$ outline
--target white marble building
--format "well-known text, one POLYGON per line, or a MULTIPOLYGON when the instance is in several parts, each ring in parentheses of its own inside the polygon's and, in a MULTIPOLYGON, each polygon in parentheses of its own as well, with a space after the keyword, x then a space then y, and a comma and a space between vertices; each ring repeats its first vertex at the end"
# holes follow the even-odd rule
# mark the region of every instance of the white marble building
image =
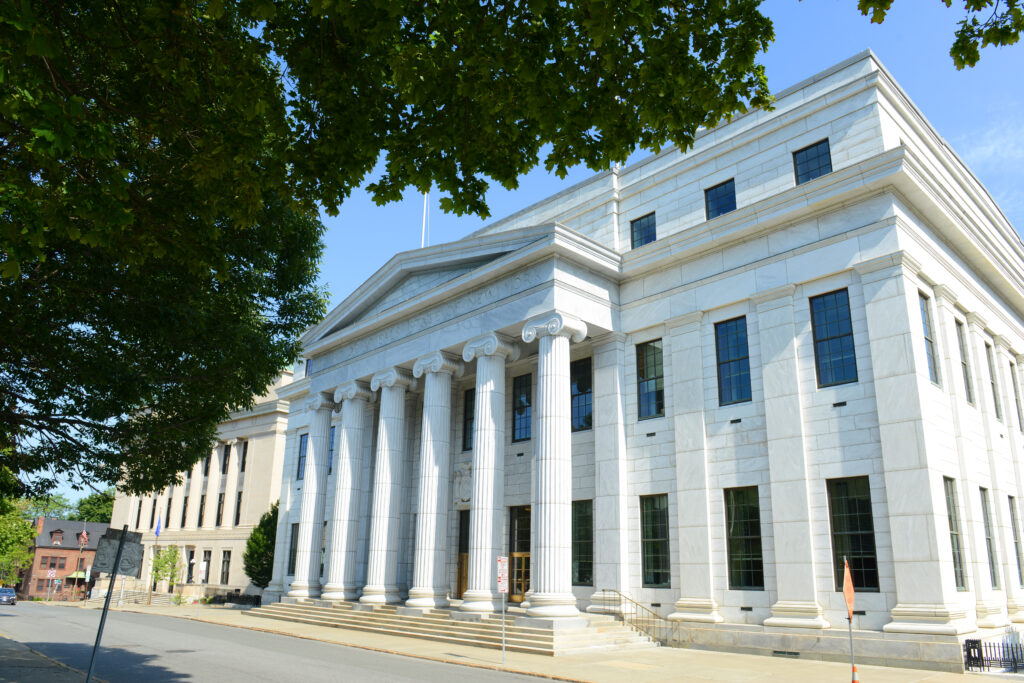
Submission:
POLYGON ((682 624, 690 643, 752 651, 784 650, 828 656, 846 651, 846 612, 841 589, 842 557, 848 555, 858 591, 854 629, 878 660, 959 660, 958 637, 992 634, 1024 618, 1020 504, 1024 439, 1019 366, 1024 359, 1024 245, 990 196, 872 54, 865 52, 779 94, 773 111, 755 111, 700 135, 691 151, 668 150, 627 168, 607 171, 456 242, 398 254, 305 335, 306 374, 279 391, 291 404, 273 593, 425 607, 455 604, 461 612, 489 612, 497 605, 495 557, 513 556, 513 597, 538 619, 570 619, 580 611, 614 611, 623 594, 682 624))

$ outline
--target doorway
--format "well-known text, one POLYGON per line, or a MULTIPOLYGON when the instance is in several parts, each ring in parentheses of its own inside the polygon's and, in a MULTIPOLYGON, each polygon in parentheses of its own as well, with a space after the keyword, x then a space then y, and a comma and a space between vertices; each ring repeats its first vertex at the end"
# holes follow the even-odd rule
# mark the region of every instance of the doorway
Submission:
POLYGON ((455 591, 455 598, 461 599, 468 585, 468 569, 469 521, 470 510, 459 510, 458 515, 459 524, 458 533, 458 548, 457 571, 455 591))
POLYGON ((510 507, 510 538, 509 542, 510 556, 510 572, 509 601, 513 603, 522 603, 530 587, 530 556, 531 510, 530 506, 510 507))

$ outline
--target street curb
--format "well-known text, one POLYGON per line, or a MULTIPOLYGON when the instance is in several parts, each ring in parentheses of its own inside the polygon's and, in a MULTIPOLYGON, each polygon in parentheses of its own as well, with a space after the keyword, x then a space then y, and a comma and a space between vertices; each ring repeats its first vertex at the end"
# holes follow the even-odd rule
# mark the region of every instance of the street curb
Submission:
MULTIPOLYGON (((47 655, 33 648, 22 642, 0 634, 0 638, 17 643, 35 655, 62 668, 80 674, 85 679, 87 672, 81 670, 66 664, 47 655)), ((105 680, 94 676, 92 679, 98 683, 109 683, 105 680)))
MULTIPOLYGON (((187 615, 163 615, 197 622, 286 636, 369 651, 441 663, 458 665, 473 668, 510 673, 569 683, 588 683, 587 679, 570 678, 557 675, 487 664, 475 663, 448 659, 426 655, 421 655, 357 644, 345 643, 255 626, 244 626, 203 620, 187 615)), ((150 614, 150 612, 139 610, 120 608, 116 611, 129 612, 140 614, 150 614)))

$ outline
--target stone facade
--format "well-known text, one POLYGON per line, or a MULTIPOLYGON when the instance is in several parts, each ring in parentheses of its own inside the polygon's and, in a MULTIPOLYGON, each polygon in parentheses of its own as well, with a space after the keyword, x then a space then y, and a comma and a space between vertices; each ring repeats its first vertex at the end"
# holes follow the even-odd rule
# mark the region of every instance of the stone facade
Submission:
POLYGON ((686 641, 698 646, 840 658, 846 656, 846 608, 836 579, 849 552, 859 587, 853 626, 864 660, 957 669, 960 637, 994 635, 1024 619, 1019 506, 1023 439, 1019 367, 1024 353, 1024 245, 988 194, 871 53, 863 53, 779 94, 773 111, 755 111, 700 135, 687 154, 672 148, 629 167, 605 172, 456 242, 398 254, 304 336, 309 370, 278 391, 290 404, 274 577, 267 596, 322 597, 421 608, 454 605, 469 618, 498 608, 495 557, 510 554, 530 571, 522 601, 528 616, 554 625, 588 611, 616 612, 624 595, 677 622, 686 641), (654 240, 644 244, 640 228, 654 225, 654 240))
MULTIPOLYGON (((178 546, 182 562, 180 582, 174 589, 187 595, 239 592, 246 593, 259 592, 244 573, 243 556, 249 535, 263 514, 279 499, 289 405, 278 393, 282 386, 291 381, 291 372, 287 372, 259 398, 251 410, 234 413, 219 426, 218 441, 208 459, 197 463, 191 471, 180 475, 181 483, 149 496, 128 496, 118 493, 115 499, 111 526, 118 529, 127 524, 130 531, 141 531, 145 552, 142 576, 138 581, 127 579, 126 587, 147 590, 155 547, 178 546), (200 579, 200 568, 203 561, 207 562, 205 581, 200 579), (155 535, 159 523, 160 536, 155 535)), ((171 587, 162 582, 156 589, 164 591, 171 587)))

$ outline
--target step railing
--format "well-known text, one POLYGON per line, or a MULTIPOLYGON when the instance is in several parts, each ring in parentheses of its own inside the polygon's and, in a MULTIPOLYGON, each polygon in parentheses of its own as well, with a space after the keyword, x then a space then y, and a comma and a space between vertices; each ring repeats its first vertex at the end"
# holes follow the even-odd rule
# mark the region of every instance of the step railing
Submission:
POLYGON ((623 622, 634 630, 665 646, 676 647, 680 645, 679 623, 669 620, 617 590, 604 588, 602 592, 616 595, 619 599, 619 611, 615 616, 621 618, 623 622))

